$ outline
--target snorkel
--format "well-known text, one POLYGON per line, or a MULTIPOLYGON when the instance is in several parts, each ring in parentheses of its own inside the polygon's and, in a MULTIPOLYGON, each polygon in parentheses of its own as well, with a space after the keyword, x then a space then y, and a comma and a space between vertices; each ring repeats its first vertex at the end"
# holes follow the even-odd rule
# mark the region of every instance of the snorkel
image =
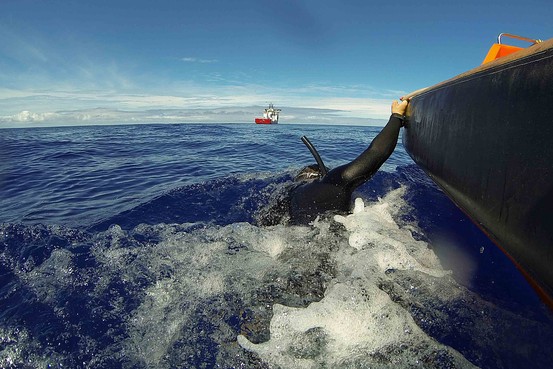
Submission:
POLYGON ((321 178, 322 178, 327 174, 327 170, 320 156, 317 151, 313 145, 306 136, 302 136, 301 139, 302 141, 307 147, 313 156, 317 163, 319 170, 321 174, 321 178))

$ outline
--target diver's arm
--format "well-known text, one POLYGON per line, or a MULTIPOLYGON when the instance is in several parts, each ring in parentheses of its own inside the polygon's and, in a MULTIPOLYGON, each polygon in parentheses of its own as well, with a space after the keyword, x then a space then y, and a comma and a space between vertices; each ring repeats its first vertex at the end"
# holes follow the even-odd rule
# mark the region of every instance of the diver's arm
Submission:
POLYGON ((402 124, 402 120, 396 116, 392 116, 385 127, 373 140, 370 145, 365 151, 349 164, 346 165, 342 172, 342 180, 350 186, 356 188, 370 178, 380 168, 393 152, 396 146, 402 124))
POLYGON ((350 163, 336 168, 328 173, 324 181, 347 187, 353 190, 371 177, 382 165, 390 156, 395 149, 399 135, 399 131, 403 124, 404 115, 408 102, 406 99, 403 103, 394 102, 392 105, 392 114, 387 124, 377 136, 373 140, 368 148, 354 160, 350 163))

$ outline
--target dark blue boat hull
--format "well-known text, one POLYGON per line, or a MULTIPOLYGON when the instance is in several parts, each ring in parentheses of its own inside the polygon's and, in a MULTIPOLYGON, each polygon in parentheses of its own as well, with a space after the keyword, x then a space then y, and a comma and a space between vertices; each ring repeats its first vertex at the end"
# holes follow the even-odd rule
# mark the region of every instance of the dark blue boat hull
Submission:
POLYGON ((550 305, 553 300, 553 39, 503 59, 494 62, 433 87, 414 93, 411 100, 403 142, 408 153, 461 209, 517 264, 550 305))

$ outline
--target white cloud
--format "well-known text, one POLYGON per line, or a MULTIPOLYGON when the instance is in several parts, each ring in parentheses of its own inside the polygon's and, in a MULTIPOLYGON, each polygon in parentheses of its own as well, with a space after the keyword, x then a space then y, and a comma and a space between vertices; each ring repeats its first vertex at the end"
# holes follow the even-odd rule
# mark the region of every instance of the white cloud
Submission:
POLYGON ((44 40, 38 35, 23 37, 15 32, 7 26, 0 24, 0 33, 2 36, 2 42, 0 42, 0 54, 8 57, 20 63, 25 64, 31 62, 47 63, 51 59, 51 55, 47 52, 48 48, 44 40))
MULTIPOLYGON (((33 113, 29 111, 21 111, 21 112, 7 118, 8 121, 19 122, 42 122, 56 117, 57 113, 33 113)), ((3 117, 0 117, 0 122, 1 122, 3 117)))
POLYGON ((182 61, 190 63, 201 63, 203 64, 216 63, 219 61, 215 59, 204 59, 192 57, 185 57, 180 59, 182 61))
MULTIPOLYGON (((135 111, 101 108, 53 112, 49 113, 35 113, 28 111, 24 111, 8 116, 0 116, 0 128, 25 127, 35 127, 63 125, 154 123, 253 123, 253 119, 261 113, 265 106, 250 106, 246 107, 229 107, 210 109, 156 109, 135 111)), ((358 118, 345 115, 340 110, 311 108, 303 108, 278 106, 282 108, 281 123, 345 124, 366 125, 383 125, 386 121, 366 118, 358 118)))
POLYGON ((0 127, 17 126, 17 125, 92 124, 187 122, 248 122, 261 113, 269 102, 283 109, 280 122, 287 123, 375 124, 379 125, 389 116, 391 101, 401 93, 388 98, 389 91, 375 92, 364 86, 345 86, 313 85, 290 88, 268 86, 260 84, 233 83, 229 84, 203 84, 186 81, 181 81, 165 86, 164 90, 127 88, 120 89, 110 88, 76 88, 66 85, 51 86, 48 91, 36 90, 0 89, 0 112, 5 113, 0 118, 0 127))

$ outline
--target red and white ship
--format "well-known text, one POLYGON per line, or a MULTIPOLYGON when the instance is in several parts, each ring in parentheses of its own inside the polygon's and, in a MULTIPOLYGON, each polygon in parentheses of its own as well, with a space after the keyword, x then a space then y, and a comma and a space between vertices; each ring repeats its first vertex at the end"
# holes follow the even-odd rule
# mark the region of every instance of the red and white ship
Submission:
POLYGON ((275 109, 273 105, 274 104, 270 104, 268 108, 265 109, 263 114, 263 118, 255 118, 255 123, 258 124, 277 124, 278 122, 279 117, 280 109, 275 109))

